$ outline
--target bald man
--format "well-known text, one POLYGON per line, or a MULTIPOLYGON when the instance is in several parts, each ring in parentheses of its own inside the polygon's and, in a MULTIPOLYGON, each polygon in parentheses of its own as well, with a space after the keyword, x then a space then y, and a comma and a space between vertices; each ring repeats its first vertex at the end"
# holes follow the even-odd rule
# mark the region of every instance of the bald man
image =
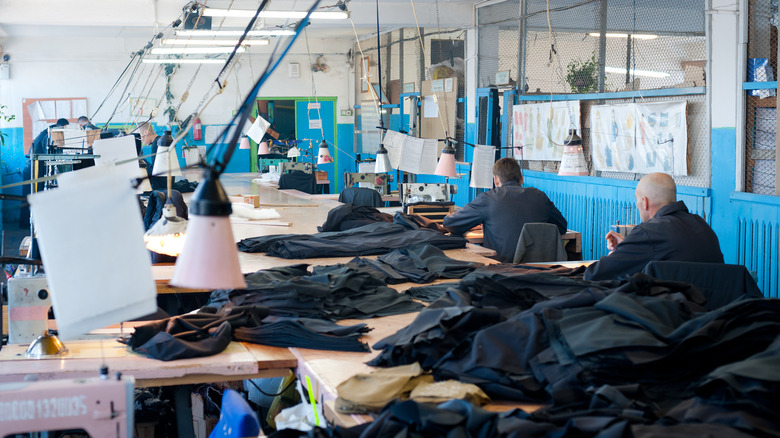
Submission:
POLYGON ((690 213, 684 203, 676 200, 676 185, 669 175, 662 173, 652 173, 642 178, 635 189, 636 203, 642 223, 637 226, 625 237, 613 231, 609 232, 606 237, 609 254, 587 268, 583 278, 590 280, 605 280, 628 276, 641 271, 649 261, 665 260, 695 262, 723 263, 724 261, 717 237, 711 228, 700 216, 690 213))

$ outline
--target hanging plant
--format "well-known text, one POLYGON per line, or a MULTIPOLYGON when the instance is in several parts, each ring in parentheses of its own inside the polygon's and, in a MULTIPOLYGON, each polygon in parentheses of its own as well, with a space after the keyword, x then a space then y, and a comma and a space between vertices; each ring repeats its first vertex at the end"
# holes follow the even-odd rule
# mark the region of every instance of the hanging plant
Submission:
MULTIPOLYGON (((15 115, 5 113, 7 106, 3 105, 0 105, 0 121, 9 122, 15 119, 15 115)), ((0 129, 0 146, 5 146, 5 137, 8 135, 0 129)))
POLYGON ((167 82, 166 84, 165 97, 167 104, 167 108, 162 112, 167 116, 168 124, 173 125, 174 120, 176 115, 176 109, 173 103, 173 99, 174 97, 170 90, 170 88, 172 77, 176 70, 177 64, 164 64, 164 70, 166 77, 167 82))
POLYGON ((596 91, 598 86, 598 64, 595 53, 589 59, 584 61, 576 60, 571 61, 567 66, 567 71, 566 80, 573 93, 586 93, 596 91))

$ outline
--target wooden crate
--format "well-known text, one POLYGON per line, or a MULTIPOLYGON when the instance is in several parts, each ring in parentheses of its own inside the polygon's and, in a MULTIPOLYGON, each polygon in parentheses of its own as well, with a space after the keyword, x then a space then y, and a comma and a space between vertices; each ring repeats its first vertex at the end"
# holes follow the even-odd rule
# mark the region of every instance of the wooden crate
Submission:
POLYGON ((407 214, 416 214, 427 218, 438 223, 442 223, 444 217, 450 214, 454 211, 454 205, 442 205, 440 206, 428 204, 421 204, 419 205, 411 204, 407 206, 407 214))

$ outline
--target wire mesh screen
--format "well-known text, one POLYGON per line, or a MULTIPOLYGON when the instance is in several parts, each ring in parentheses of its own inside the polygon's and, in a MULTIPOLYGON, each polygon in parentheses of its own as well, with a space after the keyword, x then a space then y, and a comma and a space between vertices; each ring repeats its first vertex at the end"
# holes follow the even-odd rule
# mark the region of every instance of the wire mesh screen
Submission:
MULTIPOLYGON (((746 90, 745 133, 745 178, 744 185, 747 192, 770 195, 776 195, 776 134, 777 118, 775 89, 746 90)), ((748 62, 746 76, 747 82, 758 82, 777 81, 777 40, 778 8, 776 0, 756 0, 749 3, 748 24, 748 62)))
MULTIPOLYGON (((356 152, 373 154, 378 146, 377 115, 379 105, 391 105, 379 109, 385 127, 393 126, 415 136, 419 136, 417 100, 412 98, 402 98, 402 93, 421 92, 423 80, 457 77, 460 89, 458 93, 459 98, 464 95, 465 63, 465 29, 403 28, 380 35, 380 49, 378 53, 376 37, 362 40, 354 46, 356 83, 356 94, 361 105, 357 113, 359 117, 355 142, 356 152), (379 56, 381 56, 381 88, 379 74, 379 56), (394 126, 391 121, 399 125, 394 126)), ((465 121, 463 104, 458 104, 456 111, 456 131, 450 135, 462 141, 465 121)), ((463 148, 458 144, 456 148, 456 159, 463 160, 463 148)))
MULTIPOLYGON (((479 87, 496 83, 497 73, 510 69, 510 84, 516 84, 520 94, 540 94, 540 103, 550 94, 576 94, 706 86, 705 69, 706 49, 704 0, 595 0, 591 1, 559 0, 547 0, 509 0, 477 9, 479 56, 479 87), (604 75, 599 74, 603 64, 604 75)), ((636 102, 688 100, 688 151, 690 158, 688 175, 674 178, 681 184, 704 187, 710 185, 709 134, 706 121, 706 105, 704 95, 698 94, 683 97, 637 98, 636 102)), ((594 101, 582 101, 581 108, 584 146, 590 170, 589 109, 594 101)), ((525 164, 534 170, 557 171, 559 161, 538 161, 525 164)), ((634 173, 596 172, 591 170, 592 175, 623 179, 637 179, 642 176, 634 173)), ((624 99, 610 99, 606 103, 612 104, 633 101, 624 99)))

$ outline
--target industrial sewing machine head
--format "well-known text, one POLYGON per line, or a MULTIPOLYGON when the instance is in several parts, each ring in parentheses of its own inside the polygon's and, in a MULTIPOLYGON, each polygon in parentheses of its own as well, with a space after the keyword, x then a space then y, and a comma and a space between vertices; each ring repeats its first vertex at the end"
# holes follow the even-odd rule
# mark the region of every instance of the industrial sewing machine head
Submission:
POLYGON ((48 312, 52 305, 48 284, 45 275, 13 277, 8 279, 8 310, 9 344, 28 344, 44 333, 48 331, 48 312))
POLYGON ((102 377, 72 380, 52 380, 32 382, 4 383, 0 385, 0 430, 4 436, 10 434, 84 429, 91 437, 105 437, 128 438, 134 436, 134 377, 124 376, 108 377, 107 369, 102 377))
POLYGON ((412 204, 426 202, 426 203, 439 202, 450 202, 451 196, 457 192, 457 187, 454 185, 435 183, 404 183, 399 185, 399 193, 402 204, 412 204))
POLYGON ((308 173, 312 173, 313 169, 312 163, 296 162, 278 162, 279 169, 279 173, 282 174, 287 173, 294 170, 299 170, 308 173))
POLYGON ((390 193, 390 184, 393 180, 392 174, 384 173, 364 173, 366 172, 350 173, 346 172, 345 175, 345 187, 352 187, 355 183, 360 187, 367 187, 377 190, 382 195, 386 195, 390 193))

